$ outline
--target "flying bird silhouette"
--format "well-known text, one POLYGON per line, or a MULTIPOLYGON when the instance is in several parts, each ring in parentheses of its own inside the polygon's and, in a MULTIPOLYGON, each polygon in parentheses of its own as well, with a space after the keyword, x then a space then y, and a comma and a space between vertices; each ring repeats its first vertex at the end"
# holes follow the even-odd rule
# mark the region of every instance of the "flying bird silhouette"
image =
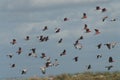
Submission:
POLYGON ((109 42, 103 45, 106 45, 108 49, 114 48, 117 44, 117 42, 110 42, 112 43, 109 42))
POLYGON ((117 44, 117 42, 111 42, 111 47, 114 48, 117 44))
POLYGON ((100 10, 101 9, 100 6, 96 6, 96 10, 100 10))
POLYGON ((22 51, 22 48, 20 46, 18 50, 16 53, 18 53, 18 55, 20 55, 22 51))
POLYGON ((77 49, 81 50, 83 47, 84 46, 80 43, 76 43, 78 44, 74 44, 75 49, 77 49))
POLYGON ((115 18, 113 19, 109 20, 111 21, 116 21, 118 19, 115 18))
POLYGON ((102 8, 102 12, 106 12, 108 10, 106 8, 102 8))
POLYGON ((98 34, 100 34, 100 31, 98 29, 94 29, 95 31, 96 36, 98 34))
POLYGON ((100 49, 102 45, 102 43, 101 43, 97 45, 97 48, 100 49))
POLYGON ((47 68, 51 66, 52 66, 52 61, 51 63, 50 56, 47 60, 46 64, 45 62, 45 67, 47 68))
POLYGON ((27 73, 27 69, 23 69, 21 72, 22 75, 27 73))
POLYGON ((13 45, 16 44, 16 39, 13 39, 12 42, 9 42, 13 45))
POLYGON ((46 54, 45 53, 41 53, 41 57, 39 58, 46 58, 46 54))
POLYGON ((83 15, 81 19, 83 19, 87 18, 87 17, 86 13, 83 13, 83 15))
POLYGON ((32 56, 36 58, 37 58, 36 49, 37 48, 33 48, 29 50, 33 51, 31 52, 33 53, 29 53, 28 56, 32 56))
POLYGON ((55 63, 54 61, 53 66, 57 67, 59 64, 58 59, 55 59, 55 63))
POLYGON ((42 31, 44 31, 48 30, 48 27, 46 26, 45 25, 42 31))
POLYGON ((89 28, 87 28, 86 30, 86 34, 87 33, 91 32, 89 28))
POLYGON ((43 38, 45 37, 42 35, 36 37, 40 39, 38 40, 42 42, 45 40, 43 38))
POLYGON ((83 40, 84 37, 83 36, 79 36, 81 37, 77 40, 83 40))
POLYGON ((84 30, 88 29, 88 27, 86 23, 84 26, 84 30))
POLYGON ((26 36, 25 40, 30 40, 30 37, 28 36, 26 36))
POLYGON ((108 60, 110 64, 111 63, 114 62, 112 57, 110 56, 108 60))
POLYGON ((55 28, 55 33, 59 33, 60 32, 60 28, 55 28))
POLYGON ((42 74, 46 74, 46 67, 40 67, 40 69, 42 73, 42 74))
POLYGON ((46 69, 47 68, 51 66, 52 66, 52 65, 51 61, 47 61, 45 64, 46 69))
POLYGON ((12 55, 11 53, 7 55, 10 59, 11 58, 13 57, 13 53, 12 55))
POLYGON ((77 56, 73 58, 76 63, 78 60, 78 56, 77 56))
POLYGON ((62 40, 64 39, 60 38, 60 41, 59 39, 58 43, 62 43, 62 40))
POLYGON ((88 71, 90 68, 91 70, 91 65, 89 64, 90 65, 86 66, 88 71))
POLYGON ((43 41, 48 41, 49 40, 49 36, 47 36, 43 38, 43 41))
POLYGON ((106 66, 104 67, 108 69, 106 70, 111 70, 109 69, 113 68, 113 65, 109 65, 111 66, 106 66))
POLYGON ((97 60, 99 58, 102 58, 102 54, 98 54, 97 56, 97 60))
POLYGON ((37 58, 37 54, 36 53, 32 53, 31 57, 32 56, 34 57, 37 58))
POLYGON ((28 53, 28 56, 32 56, 32 53, 28 53))
POLYGON ((103 17, 102 21, 104 22, 108 17, 109 16, 104 16, 106 17, 103 17))
POLYGON ((68 18, 66 17, 65 16, 64 21, 68 21, 68 18))
POLYGON ((109 50, 111 49, 111 43, 107 43, 103 45, 106 45, 109 50))
POLYGON ((15 64, 11 64, 11 68, 14 68, 16 65, 15 64))
POLYGON ((36 48, 29 49, 32 51, 32 53, 36 53, 36 48))
POLYGON ((84 26, 84 29, 86 32, 87 33, 91 32, 86 23, 84 26))
POLYGON ((60 56, 66 55, 66 50, 64 49, 62 53, 61 52, 60 56))

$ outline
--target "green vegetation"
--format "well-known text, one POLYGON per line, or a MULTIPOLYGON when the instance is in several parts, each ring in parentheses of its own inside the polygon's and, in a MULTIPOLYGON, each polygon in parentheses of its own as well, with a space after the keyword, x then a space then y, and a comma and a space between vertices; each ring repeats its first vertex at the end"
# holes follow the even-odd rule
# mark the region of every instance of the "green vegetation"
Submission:
POLYGON ((108 72, 98 72, 94 73, 90 72, 84 72, 86 73, 82 73, 70 74, 64 74, 66 73, 54 76, 44 77, 43 78, 37 77, 33 77, 26 79, 21 79, 24 80, 120 80, 120 72, 110 72, 112 73, 108 72))
POLYGON ((51 79, 51 77, 45 78, 39 78, 33 77, 35 78, 30 78, 27 80, 120 80, 120 72, 110 72, 112 73, 108 72, 102 72, 104 73, 100 72, 95 73, 89 72, 86 72, 84 73, 69 74, 63 74, 54 76, 53 75, 51 79))
POLYGON ((55 76, 54 80, 120 80, 120 72, 111 72, 113 73, 106 72, 102 73, 98 72, 100 73, 94 73, 86 72, 84 73, 80 73, 72 75, 67 74, 63 74, 61 75, 55 76))

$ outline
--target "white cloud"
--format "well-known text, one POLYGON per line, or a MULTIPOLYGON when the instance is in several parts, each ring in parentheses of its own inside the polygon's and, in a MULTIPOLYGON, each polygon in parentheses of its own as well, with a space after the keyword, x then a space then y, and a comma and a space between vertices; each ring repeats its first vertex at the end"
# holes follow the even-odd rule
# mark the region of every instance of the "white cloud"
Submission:
POLYGON ((80 3, 91 2, 98 1, 96 0, 48 0, 50 1, 46 0, 42 0, 44 1, 38 0, 31 0, 32 5, 37 6, 35 5, 40 6, 44 6, 42 7, 53 5, 65 4, 74 3, 80 3))
POLYGON ((21 10, 25 10, 23 11, 27 10, 32 9, 30 10, 37 9, 46 7, 50 8, 48 7, 55 6, 59 6, 62 5, 60 6, 67 5, 71 4, 69 5, 74 4, 83 4, 87 3, 88 5, 88 3, 99 2, 104 2, 108 0, 99 0, 101 1, 95 0, 18 0, 20 1, 16 0, 8 1, 9 0, 4 0, 4 3, 3 0, 0 4, 1 4, 0 9, 5 10, 18 10, 16 11, 21 10))

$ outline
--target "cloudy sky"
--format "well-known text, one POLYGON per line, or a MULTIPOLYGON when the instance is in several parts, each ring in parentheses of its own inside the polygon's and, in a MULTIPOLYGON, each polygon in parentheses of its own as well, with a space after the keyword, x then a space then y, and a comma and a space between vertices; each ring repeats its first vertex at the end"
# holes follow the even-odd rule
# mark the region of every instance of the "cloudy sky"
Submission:
POLYGON ((45 76, 40 72, 40 67, 44 65, 45 61, 39 58, 41 53, 43 52, 50 56, 52 61, 57 58, 60 63, 61 64, 57 67, 52 67, 48 69, 46 75, 52 75, 64 73, 72 73, 83 72, 87 71, 85 66, 91 64, 93 68, 89 71, 107 71, 104 66, 110 65, 108 62, 108 58, 109 56, 113 56, 115 62, 111 64, 115 66, 110 70, 112 71, 118 71, 120 66, 119 59, 120 61, 120 57, 119 50, 120 52, 120 47, 119 43, 114 49, 108 50, 103 44, 103 46, 99 51, 96 46, 96 45, 100 43, 104 44, 108 42, 120 42, 120 36, 119 38, 120 30, 120 26, 119 28, 120 22, 119 23, 120 19, 119 13, 120 14, 119 8, 120 8, 119 2, 120 2, 119 0, 42 0, 8 0, 0 0, 0 52, 1 50, 0 57, 0 78, 13 77, 28 77, 36 75, 39 76, 45 76), (73 43, 82 35, 84 36, 84 40, 83 40, 79 42, 83 44, 83 49, 79 50, 74 48, 73 43), (41 36, 40 35, 50 36, 48 42, 42 43, 41 44, 37 38, 37 36, 41 36), (27 56, 30 51, 31 48, 36 48, 36 53, 38 56, 38 58, 30 57, 27 56), (106 12, 102 13, 101 11, 97 11, 95 10, 96 6, 100 6, 102 8, 106 8, 107 10, 106 12), (87 24, 91 31, 91 33, 87 33, 83 30, 84 26, 84 24, 87 24), (15 52, 19 49, 17 48, 21 46, 23 51, 21 55, 19 55, 15 52), (26 75, 21 75, 21 70, 25 67, 28 71, 26 75), (60 57, 59 55, 65 48, 67 52, 67 55, 60 57), (10 43, 14 37, 17 41, 17 45, 11 45, 10 43), (95 35, 94 29, 96 28, 99 29, 101 33, 99 35, 95 35), (101 59, 97 60, 96 57, 97 54, 102 54, 103 56, 101 59), (77 63, 74 62, 73 59, 75 56, 79 56, 79 59, 77 63), (61 28, 61 29, 60 33, 55 34, 55 28, 61 28), (87 13, 87 19, 81 19, 83 13, 87 13), (12 59, 9 59, 6 55, 10 54, 11 53, 14 55, 12 59), (56 42, 61 38, 63 38, 63 41, 60 45, 56 42), (44 26, 48 26, 48 30, 43 32, 42 30, 44 26), (23 39, 27 36, 30 36, 30 41, 26 41, 23 39), (15 63, 16 67, 11 69, 9 64, 12 64, 15 63), (108 18, 104 21, 106 22, 102 22, 102 18, 106 16, 108 16, 108 18), (65 22, 63 20, 66 16, 69 20, 65 22), (116 19, 116 21, 111 21, 112 19, 116 19))

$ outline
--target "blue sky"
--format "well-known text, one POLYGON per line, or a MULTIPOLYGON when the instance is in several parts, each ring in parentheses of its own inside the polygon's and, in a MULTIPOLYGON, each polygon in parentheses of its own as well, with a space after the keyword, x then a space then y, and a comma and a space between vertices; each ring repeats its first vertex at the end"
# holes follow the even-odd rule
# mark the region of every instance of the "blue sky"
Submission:
POLYGON ((57 58, 60 64, 58 67, 52 67, 47 69, 47 71, 46 75, 52 75, 64 73, 68 73, 85 72, 86 70, 86 65, 91 64, 93 68, 89 71, 107 71, 104 67, 108 65, 110 65, 108 62, 108 57, 112 55, 115 62, 111 64, 114 65, 113 69, 110 70, 113 71, 119 71, 120 63, 119 64, 120 56, 119 58, 120 54, 119 55, 120 48, 119 44, 114 48, 110 50, 108 50, 104 45, 99 51, 96 47, 96 45, 100 43, 115 42, 119 42, 120 40, 119 36, 120 32, 120 26, 119 28, 120 23, 120 19, 119 16, 120 12, 119 10, 120 6, 119 4, 120 0, 79 0, 45 0, 11 0, 1 0, 0 3, 0 46, 0 52, 1 50, 0 57, 0 78, 13 77, 28 77, 36 75, 39 76, 45 76, 40 72, 40 67, 43 66, 45 61, 39 58, 29 57, 27 55, 30 51, 30 49, 35 47, 36 49, 36 55, 37 53, 39 57, 42 52, 44 52, 49 56, 51 57, 52 61, 56 58, 57 58), (76 50, 73 45, 73 44, 82 34, 85 38, 81 41, 79 42, 83 44, 83 49, 81 50, 76 50), (44 35, 47 36, 51 37, 49 41, 44 43, 40 43, 38 39, 36 37, 40 35, 44 35), (94 7, 99 6, 102 8, 106 8, 108 10, 107 11, 103 13, 100 11, 96 11, 94 7), (87 24, 89 28, 90 28, 92 32, 90 33, 85 33, 83 29, 85 23, 86 24, 87 24), (27 68, 28 70, 27 74, 25 75, 21 75, 20 72, 23 68, 27 68), (18 47, 22 47, 23 51, 21 55, 17 55, 16 51, 18 50, 18 47), (67 52, 67 55, 60 57, 59 55, 65 48, 67 52), (11 45, 10 43, 13 38, 17 39, 17 44, 15 45, 11 45), (98 35, 94 35, 94 30, 95 28, 99 29, 101 33, 98 35), (83 12, 87 13, 88 18, 83 20, 84 19, 81 19, 83 12), (75 56, 79 56, 79 59, 77 63, 74 62, 73 59, 75 56), (61 29, 60 33, 55 34, 55 28, 61 28, 61 29), (12 59, 9 59, 6 55, 11 53, 14 55, 12 59), (102 54, 103 56, 102 58, 97 60, 96 57, 97 54, 102 54), (15 62, 16 66, 16 67, 12 69, 10 68, 10 64, 11 64, 15 62), (56 42, 61 38, 63 38, 63 41, 60 45, 56 42), (48 30, 44 32, 42 30, 44 26, 48 26, 48 30), (30 36, 30 41, 26 41, 23 39, 27 36, 30 36), (106 16, 108 16, 108 18, 104 21, 106 22, 102 22, 102 18, 106 16), (69 20, 65 22, 63 20, 66 16, 69 20), (112 22, 110 20, 115 18, 117 20, 112 22))

